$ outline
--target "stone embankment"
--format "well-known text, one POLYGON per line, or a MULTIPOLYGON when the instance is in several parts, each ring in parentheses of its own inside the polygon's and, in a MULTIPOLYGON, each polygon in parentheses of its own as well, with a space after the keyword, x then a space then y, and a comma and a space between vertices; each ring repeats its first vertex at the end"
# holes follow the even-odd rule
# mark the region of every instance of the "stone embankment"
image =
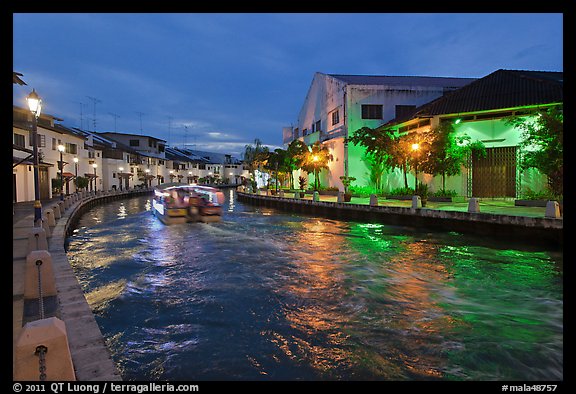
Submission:
POLYGON ((43 219, 42 226, 33 226, 34 211, 31 205, 25 209, 30 214, 14 213, 13 233, 13 380, 43 380, 52 381, 69 380, 92 381, 120 381, 121 377, 112 359, 101 332, 67 257, 65 250, 65 241, 68 233, 82 214, 93 206, 113 200, 151 193, 151 189, 137 189, 128 191, 90 192, 75 193, 62 200, 51 200, 42 207, 43 219))

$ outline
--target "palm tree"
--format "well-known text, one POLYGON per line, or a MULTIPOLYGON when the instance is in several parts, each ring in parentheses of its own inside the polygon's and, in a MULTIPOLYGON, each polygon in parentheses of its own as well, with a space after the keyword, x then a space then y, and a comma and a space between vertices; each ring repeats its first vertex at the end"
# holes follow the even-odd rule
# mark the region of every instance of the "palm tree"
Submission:
POLYGON ((257 137, 254 141, 254 145, 249 144, 245 145, 245 151, 244 149, 243 159, 244 163, 248 168, 252 176, 252 180, 256 181, 255 180, 255 170, 260 169, 266 162, 268 158, 269 152, 269 147, 262 145, 261 141, 257 137))
POLYGON ((319 172, 323 169, 328 169, 328 162, 333 160, 333 157, 328 148, 320 143, 319 141, 316 141, 307 152, 305 152, 301 158, 300 168, 309 173, 312 172, 314 173, 314 190, 317 190, 319 185, 318 178, 319 172))
POLYGON ((293 175, 293 171, 301 168, 301 161, 304 156, 308 151, 308 146, 302 141, 297 139, 292 141, 289 145, 287 149, 287 172, 289 172, 290 180, 290 189, 296 189, 293 175))

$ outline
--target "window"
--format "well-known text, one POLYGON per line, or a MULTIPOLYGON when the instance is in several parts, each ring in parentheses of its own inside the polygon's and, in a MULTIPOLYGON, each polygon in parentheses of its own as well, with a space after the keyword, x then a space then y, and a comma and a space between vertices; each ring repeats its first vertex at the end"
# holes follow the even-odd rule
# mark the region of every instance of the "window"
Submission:
POLYGON ((57 148, 56 138, 52 138, 52 150, 56 150, 57 148))
POLYGON ((332 123, 332 127, 340 122, 339 115, 339 111, 338 109, 334 111, 333 111, 331 115, 332 123))
POLYGON ((315 131, 319 132, 320 130, 321 132, 321 120, 318 120, 315 125, 315 131))
POLYGON ((77 154, 77 145, 75 144, 69 143, 65 143, 65 152, 71 154, 77 154))
POLYGON ((403 118, 408 117, 412 115, 412 113, 416 107, 416 105, 396 105, 395 108, 395 117, 398 118, 403 118))
POLYGON ((130 140, 129 141, 129 145, 132 146, 140 146, 140 140, 136 139, 132 139, 130 140))
POLYGON ((206 165, 204 164, 199 164, 198 167, 199 170, 206 170, 206 165))
MULTIPOLYGON (((46 147, 46 140, 45 135, 40 134, 36 134, 36 137, 37 147, 46 147)), ((29 139, 29 145, 33 147, 33 143, 32 138, 29 139)), ((32 137, 32 134, 29 136, 32 137)))
POLYGON ((362 112, 362 119, 382 119, 382 110, 383 106, 381 105, 363 105, 361 106, 362 112))
POLYGON ((25 147, 25 136, 20 134, 14 134, 14 138, 13 141, 14 145, 21 147, 25 147))
POLYGON ((308 129, 306 128, 304 128, 302 132, 302 136, 306 136, 308 133, 308 129))

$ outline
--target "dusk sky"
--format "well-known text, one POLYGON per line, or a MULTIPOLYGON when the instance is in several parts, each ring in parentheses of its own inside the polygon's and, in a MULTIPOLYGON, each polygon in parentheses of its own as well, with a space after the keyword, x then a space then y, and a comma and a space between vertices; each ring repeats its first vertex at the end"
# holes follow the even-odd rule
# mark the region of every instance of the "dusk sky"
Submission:
POLYGON ((33 87, 43 99, 43 112, 64 119, 63 125, 94 130, 94 108, 96 116, 95 130, 142 134, 164 139, 171 145, 240 155, 246 145, 258 138, 273 149, 282 145, 282 128, 295 123, 315 73, 406 76, 483 77, 499 69, 563 71, 563 15, 558 13, 454 14, 364 14, 358 13, 258 14, 138 14, 88 14, 64 13, 60 14, 13 14, 13 71, 21 73, 26 86, 13 85, 13 105, 25 106, 25 98, 33 87))

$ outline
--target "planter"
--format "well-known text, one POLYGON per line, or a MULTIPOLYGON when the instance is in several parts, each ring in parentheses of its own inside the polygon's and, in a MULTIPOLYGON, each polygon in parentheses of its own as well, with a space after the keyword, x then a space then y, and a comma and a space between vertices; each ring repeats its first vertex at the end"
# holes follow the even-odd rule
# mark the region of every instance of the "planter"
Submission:
POLYGON ((304 198, 306 194, 306 192, 302 192, 301 190, 300 194, 300 198, 304 198))
POLYGON ((453 198, 451 197, 437 197, 431 196, 427 198, 429 201, 438 202, 453 202, 453 198))
POLYGON ((352 194, 350 193, 344 193, 344 202, 350 202, 352 197, 352 194))
POLYGON ((402 200, 412 200, 412 195, 393 195, 392 196, 388 196, 384 197, 387 199, 402 200))
POLYGON ((515 200, 514 205, 517 206, 542 207, 546 207, 548 200, 541 199, 535 200, 524 200, 518 199, 520 200, 515 200))

